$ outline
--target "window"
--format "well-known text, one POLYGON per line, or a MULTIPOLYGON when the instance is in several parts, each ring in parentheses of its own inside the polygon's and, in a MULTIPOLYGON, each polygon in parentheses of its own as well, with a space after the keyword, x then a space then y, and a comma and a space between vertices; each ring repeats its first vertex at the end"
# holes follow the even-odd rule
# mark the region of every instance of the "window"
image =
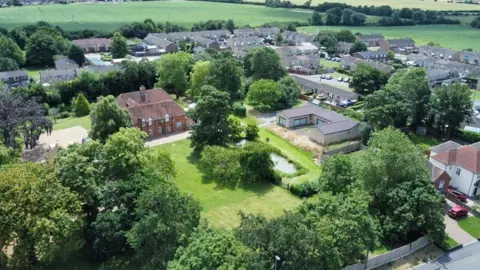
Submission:
POLYGON ((146 123, 146 122, 143 118, 142 120, 142 127, 145 127, 146 123))
POLYGON ((316 125, 322 125, 326 123, 327 122, 322 121, 321 119, 317 119, 316 121, 316 125))
POLYGON ((152 119, 150 116, 148 120, 148 125, 151 126, 152 124, 152 119))
POLYGON ((167 113, 165 116, 165 122, 169 122, 170 118, 170 117, 167 113))
POLYGON ((150 135, 154 134, 153 133, 153 132, 152 128, 149 128, 148 133, 150 135))
POLYGON ((182 122, 176 122, 176 126, 177 128, 181 128, 182 126, 182 122))
POLYGON ((458 175, 460 175, 461 171, 461 169, 459 168, 457 168, 456 173, 458 175))
POLYGON ((303 118, 301 119, 295 119, 293 125, 295 127, 305 125, 307 124, 307 118, 303 118))
POLYGON ((443 189, 445 182, 444 180, 441 180, 439 183, 438 189, 443 189))
POLYGON ((161 126, 158 128, 158 132, 161 134, 163 131, 162 127, 161 126))
POLYGON ((286 122, 284 118, 280 117, 279 118, 279 125, 284 126, 285 126, 286 122))

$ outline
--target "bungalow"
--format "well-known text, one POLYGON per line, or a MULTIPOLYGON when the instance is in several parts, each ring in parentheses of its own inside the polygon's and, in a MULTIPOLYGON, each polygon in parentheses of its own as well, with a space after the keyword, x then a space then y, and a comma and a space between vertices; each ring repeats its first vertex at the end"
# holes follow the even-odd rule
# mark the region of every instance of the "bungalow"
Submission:
POLYGON ((111 39, 101 38, 92 38, 90 39, 85 39, 73 40, 72 43, 78 46, 83 49, 85 53, 109 52, 111 48, 111 39))
POLYGON ((312 126, 312 129, 308 133, 311 140, 322 145, 327 145, 343 141, 356 139, 360 137, 359 122, 355 121, 335 112, 328 110, 312 104, 308 104, 301 107, 281 111, 277 113, 277 124, 290 129, 308 126, 312 126))
POLYGON ((392 73, 394 69, 390 66, 389 65, 377 62, 373 62, 349 56, 343 56, 340 61, 341 65, 342 68, 350 70, 355 71, 358 66, 358 64, 362 63, 368 65, 388 74, 392 73))
POLYGON ((161 51, 169 53, 178 51, 178 46, 174 43, 170 41, 156 36, 151 34, 148 34, 144 39, 145 44, 154 45, 161 51))
POLYGON ((65 81, 73 80, 77 75, 75 69, 63 69, 59 70, 50 70, 40 71, 40 79, 42 84, 44 83, 53 84, 58 82, 65 81))
POLYGON ((118 105, 129 112, 132 123, 132 126, 136 127, 147 133, 149 138, 159 137, 187 130, 191 124, 191 120, 186 116, 185 112, 172 98, 168 93, 161 89, 153 89, 147 90, 142 86, 139 91, 120 94, 116 99, 118 105))
POLYGON ((12 71, 0 72, 0 79, 9 87, 16 87, 25 86, 27 85, 29 81, 28 74, 25 70, 15 70, 17 71, 12 71))
POLYGON ((480 195, 480 143, 463 146, 457 143, 449 141, 436 146, 430 149, 431 151, 429 159, 430 164, 429 168, 432 174, 432 181, 436 184, 437 189, 444 191, 449 185, 470 196, 480 195), (438 179, 433 179, 435 176, 438 179))
POLYGON ((368 35, 357 35, 356 38, 357 41, 360 41, 364 43, 369 47, 375 47, 380 46, 380 43, 385 39, 383 35, 379 34, 370 34, 368 35))
POLYGON ((377 51, 369 51, 357 52, 353 54, 354 57, 366 60, 373 61, 383 62, 388 61, 388 53, 385 51, 379 50, 377 51))
POLYGON ((440 59, 444 59, 452 61, 459 61, 460 59, 460 52, 452 50, 445 48, 436 47, 432 46, 422 46, 418 48, 418 54, 420 55, 429 56, 433 58, 440 59))
POLYGON ((415 42, 410 38, 403 38, 401 39, 391 39, 383 40, 380 44, 380 49, 384 51, 394 51, 400 53, 407 54, 412 53, 415 47, 415 42))
POLYGON ((55 67, 57 70, 64 69, 71 69, 78 68, 79 66, 74 60, 68 59, 59 59, 54 62, 55 66, 55 67))

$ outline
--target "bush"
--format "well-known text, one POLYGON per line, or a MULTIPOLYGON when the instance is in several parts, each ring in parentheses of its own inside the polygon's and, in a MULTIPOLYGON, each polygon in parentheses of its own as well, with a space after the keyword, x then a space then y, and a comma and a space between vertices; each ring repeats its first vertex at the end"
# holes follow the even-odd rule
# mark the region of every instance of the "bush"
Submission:
POLYGON ((246 109, 241 102, 235 102, 234 104, 233 102, 232 108, 233 114, 239 117, 245 117, 246 115, 246 109))
POLYGON ((355 119, 359 121, 362 121, 364 117, 363 113, 355 111, 355 110, 349 108, 342 112, 341 110, 340 113, 341 113, 347 117, 355 119))
POLYGON ((68 111, 64 111, 60 113, 58 117, 61 119, 69 118, 71 115, 72 117, 71 113, 67 112, 68 111))
POLYGON ((347 75, 349 75, 349 71, 343 68, 339 67, 335 67, 334 70, 339 73, 347 75))
POLYGON ((246 139, 250 141, 252 141, 258 138, 259 136, 258 134, 259 130, 258 126, 254 124, 248 124, 245 131, 246 133, 246 139))
POLYGON ((47 116, 49 115, 50 106, 46 103, 43 103, 44 115, 47 116))
POLYGON ((72 102, 72 109, 75 116, 80 117, 87 115, 90 113, 90 105, 89 103, 83 94, 80 93, 72 102))
POLYGON ((317 180, 313 180, 315 181, 306 182, 295 185, 291 185, 289 189, 290 189, 290 192, 300 197, 309 197, 314 195, 318 193, 319 191, 319 184, 317 180))
POLYGON ((459 139, 468 143, 475 143, 480 141, 480 133, 478 133, 470 131, 463 130, 459 130, 456 134, 456 135, 459 139))
POLYGON ((59 105, 58 108, 58 109, 60 113, 64 112, 68 112, 70 111, 70 107, 69 106, 64 104, 65 103, 63 103, 59 105))

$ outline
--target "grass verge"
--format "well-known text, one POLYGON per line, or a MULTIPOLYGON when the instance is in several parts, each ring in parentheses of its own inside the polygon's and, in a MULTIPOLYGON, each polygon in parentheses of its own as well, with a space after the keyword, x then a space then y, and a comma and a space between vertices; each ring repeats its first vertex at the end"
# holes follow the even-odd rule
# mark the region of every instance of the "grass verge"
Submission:
POLYGON ((86 129, 89 130, 91 126, 91 121, 88 115, 83 117, 69 117, 69 118, 53 120, 54 125, 53 126, 53 130, 59 130, 73 127, 78 125, 81 126, 86 129))
POLYGON ((480 218, 476 217, 468 217, 468 218, 458 221, 459 226, 465 231, 471 235, 476 238, 480 238, 480 218))

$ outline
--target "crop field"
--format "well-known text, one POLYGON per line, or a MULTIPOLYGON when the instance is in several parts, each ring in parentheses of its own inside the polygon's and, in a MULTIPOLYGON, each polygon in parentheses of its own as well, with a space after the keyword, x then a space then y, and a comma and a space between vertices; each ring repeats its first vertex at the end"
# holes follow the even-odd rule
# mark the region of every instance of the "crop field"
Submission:
MULTIPOLYGON (((439 0, 436 2, 433 0, 399 0, 395 1, 389 0, 313 0, 311 4, 315 6, 324 2, 336 2, 345 3, 352 6, 365 5, 371 6, 372 5, 376 6, 387 5, 391 6, 393 8, 402 8, 406 7, 411 8, 418 8, 426 10, 480 10, 480 5, 465 4, 455 3, 448 3, 447 0, 439 0)), ((289 0, 293 3, 300 5, 305 3, 305 0, 289 0)), ((261 2, 265 2, 262 0, 250 0, 248 1, 261 2)))
POLYGON ((156 22, 164 22, 168 21, 189 27, 197 22, 215 19, 222 20, 233 19, 236 25, 244 25, 248 24, 254 26, 269 22, 295 21, 304 22, 311 16, 311 11, 296 9, 281 9, 267 8, 263 6, 230 4, 222 3, 175 1, 156 1, 154 2, 98 3, 94 4, 45 5, 5 8, 0 9, 0 27, 11 28, 18 26, 44 21, 57 25, 67 30, 90 29, 102 31, 113 31, 123 24, 142 21, 147 18, 151 18, 156 22))
POLYGON ((303 27, 296 30, 311 33, 315 33, 324 30, 333 30, 338 31, 342 29, 349 29, 354 33, 371 34, 375 33, 382 34, 387 38, 401 38, 408 37, 413 38, 417 45, 425 45, 431 41, 438 43, 443 47, 459 50, 470 48, 476 51, 480 51, 480 30, 464 25, 416 25, 418 26, 392 27, 377 27, 373 26, 369 27, 357 27, 335 26, 303 27))

